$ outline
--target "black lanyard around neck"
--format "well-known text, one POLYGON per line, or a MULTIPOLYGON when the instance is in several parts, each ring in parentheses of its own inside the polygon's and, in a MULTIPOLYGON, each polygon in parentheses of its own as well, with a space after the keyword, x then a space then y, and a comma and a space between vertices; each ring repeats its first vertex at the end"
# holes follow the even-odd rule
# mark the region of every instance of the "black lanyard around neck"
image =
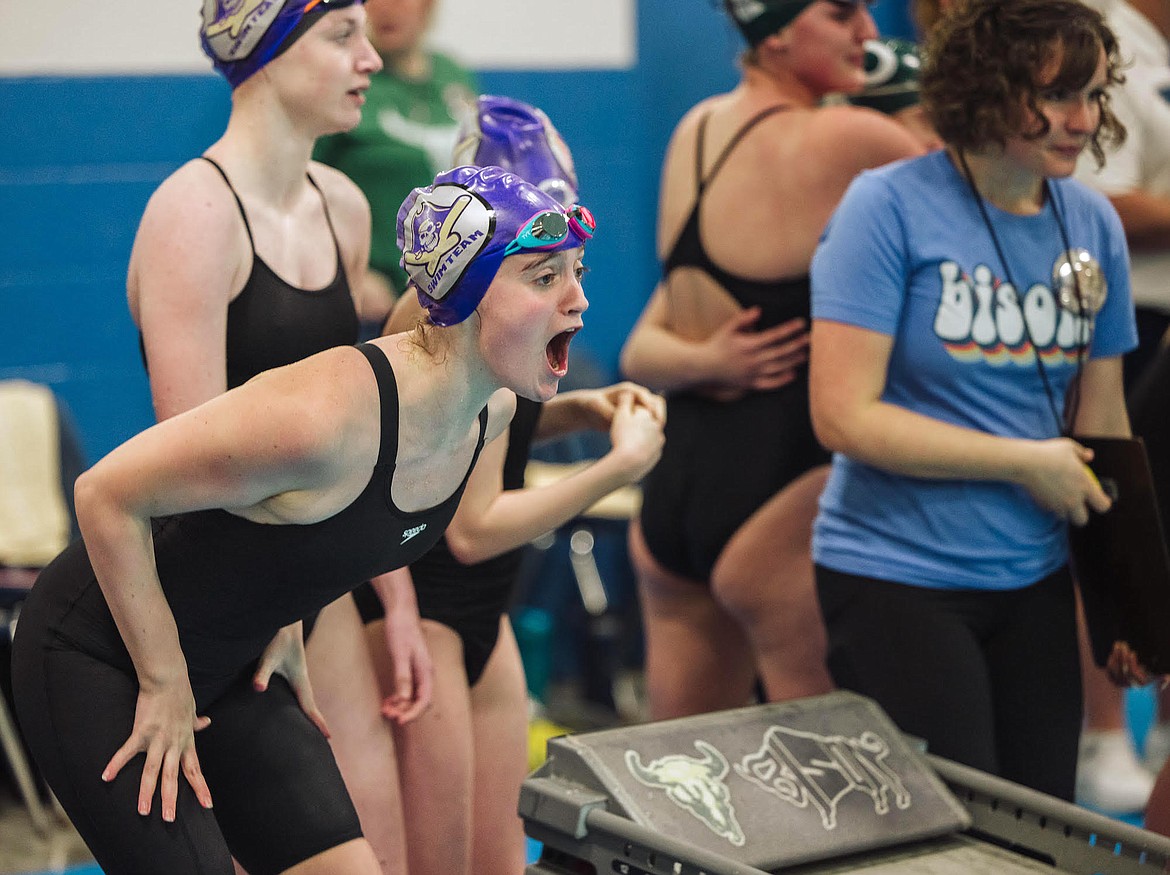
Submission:
MULTIPOLYGON (((1072 433, 1079 408, 1081 380, 1091 332, 1090 322, 1087 318, 1077 270, 1072 262, 1072 251, 1069 241, 1067 229, 1053 191, 1046 177, 1042 182, 1045 198, 1050 204, 1060 232, 1066 258, 1069 262, 1075 291, 1077 314, 1080 318, 1076 350, 1076 371, 1067 399, 1063 417, 1059 411, 1055 394, 1039 349, 1034 341, 1023 305, 1024 293, 1014 281, 1006 258, 985 203, 976 186, 964 152, 957 149, 958 159, 966 181, 969 186, 1004 272, 1004 276, 1015 292, 1021 312, 1021 321, 1044 387, 1048 405, 1060 434, 1065 437, 1072 433)), ((1054 289, 1054 301, 1058 314, 1062 305, 1054 289)))

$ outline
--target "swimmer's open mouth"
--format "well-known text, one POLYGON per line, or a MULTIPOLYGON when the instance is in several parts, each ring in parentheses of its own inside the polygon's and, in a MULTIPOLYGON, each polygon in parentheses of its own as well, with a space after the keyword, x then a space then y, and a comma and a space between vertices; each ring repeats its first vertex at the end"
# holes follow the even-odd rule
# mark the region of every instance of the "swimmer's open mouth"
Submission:
POLYGON ((553 338, 546 346, 546 355, 549 366, 556 376, 561 377, 566 376, 568 369, 568 353, 570 342, 578 329, 574 328, 560 333, 553 338))

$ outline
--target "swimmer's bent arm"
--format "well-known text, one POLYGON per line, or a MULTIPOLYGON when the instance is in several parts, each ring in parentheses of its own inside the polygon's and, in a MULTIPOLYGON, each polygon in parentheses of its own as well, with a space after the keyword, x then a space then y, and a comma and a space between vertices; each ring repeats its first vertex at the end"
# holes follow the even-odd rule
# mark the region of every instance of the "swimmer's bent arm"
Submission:
POLYGON ((660 391, 692 389, 731 393, 728 400, 749 391, 769 391, 794 381, 798 367, 807 361, 808 332, 806 319, 797 318, 760 330, 754 328, 762 312, 758 307, 749 307, 738 312, 701 340, 684 337, 672 328, 666 284, 659 284, 623 346, 620 358, 621 372, 632 380, 660 391))
POLYGON ((486 446, 472 474, 458 510, 445 535, 453 555, 466 564, 480 562, 524 544, 570 520, 614 490, 640 479, 653 467, 662 452, 665 405, 662 399, 639 386, 623 384, 586 395, 595 399, 589 418, 607 417, 612 449, 596 462, 560 480, 544 486, 503 491, 502 472, 507 440, 502 436, 486 446))

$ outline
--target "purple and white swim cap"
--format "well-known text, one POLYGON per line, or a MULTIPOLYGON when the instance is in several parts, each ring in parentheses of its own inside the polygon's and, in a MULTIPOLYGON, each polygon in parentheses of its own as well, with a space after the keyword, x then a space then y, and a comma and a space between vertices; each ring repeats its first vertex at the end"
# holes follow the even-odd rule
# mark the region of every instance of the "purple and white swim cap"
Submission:
POLYGON ((503 96, 483 95, 478 98, 475 113, 467 117, 460 129, 459 140, 453 154, 452 165, 499 166, 514 173, 556 199, 564 206, 575 204, 578 196, 578 183, 572 156, 568 147, 546 114, 538 108, 518 100, 503 96))
POLYGON ((353 5, 365 0, 204 0, 200 36, 202 48, 218 71, 225 77, 233 89, 286 50, 321 17, 329 11, 353 5))
POLYGON ((449 327, 465 320, 480 303, 510 249, 551 252, 577 248, 592 236, 592 216, 582 208, 568 210, 552 197, 502 167, 460 166, 438 175, 431 186, 414 189, 401 206, 397 219, 397 244, 403 254, 402 263, 418 293, 419 300, 434 324, 449 327), (533 221, 550 213, 564 232, 564 237, 549 238, 552 242, 544 245, 533 234, 533 221), (581 213, 588 219, 588 227, 583 226, 581 213))

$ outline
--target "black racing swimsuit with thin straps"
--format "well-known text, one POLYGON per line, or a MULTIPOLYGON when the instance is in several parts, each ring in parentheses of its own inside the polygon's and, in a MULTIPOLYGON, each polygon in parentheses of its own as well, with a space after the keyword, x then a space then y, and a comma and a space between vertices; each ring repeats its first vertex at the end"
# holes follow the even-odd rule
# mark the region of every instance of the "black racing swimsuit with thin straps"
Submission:
POLYGON ((236 201, 252 250, 252 270, 242 290, 228 305, 225 347, 228 389, 234 388, 262 371, 292 363, 329 348, 356 343, 359 332, 359 321, 344 268, 340 249, 326 199, 311 175, 306 175, 309 182, 319 194, 336 253, 335 277, 323 288, 316 290, 301 289, 282 280, 258 254, 243 204, 222 167, 210 157, 202 156, 223 178, 236 201))
MULTIPOLYGON (((220 509, 184 513, 154 521, 154 552, 159 578, 177 625, 197 703, 204 704, 261 652, 279 629, 319 609, 367 579, 414 562, 438 541, 457 508, 467 477, 447 500, 424 511, 404 512, 395 506, 390 492, 398 448, 398 396, 394 374, 384 353, 371 343, 357 347, 368 360, 378 382, 382 422, 380 453, 367 486, 353 502, 333 516, 312 524, 263 524, 220 509)), ((28 603, 30 609, 46 598, 54 603, 46 619, 54 633, 84 648, 93 643, 92 654, 134 671, 89 563, 84 543, 76 542, 43 571, 28 603)), ((487 419, 486 408, 479 417, 480 433, 469 473, 482 448, 487 419)))
MULTIPOLYGON (((306 177, 320 195, 336 254, 335 277, 321 290, 308 290, 291 285, 279 277, 256 252, 252 231, 242 201, 223 168, 209 156, 200 156, 220 174, 236 202, 252 251, 252 268, 242 290, 228 305, 225 342, 226 385, 228 389, 235 388, 263 371, 293 363, 330 348, 357 343, 359 335, 359 321, 342 260, 340 249, 325 196, 310 175, 306 177)), ((139 344, 144 363, 147 357, 140 333, 139 344)))
POLYGON ((398 455, 399 407, 394 372, 380 348, 360 345, 377 381, 381 413, 380 451, 365 490, 346 507, 327 519, 305 525, 257 523, 220 509, 187 513, 153 521, 153 547, 158 576, 175 621, 198 712, 211 718, 211 726, 195 735, 199 759, 215 801, 215 812, 202 809, 181 776, 177 823, 165 825, 156 809, 148 818, 136 814, 140 758, 109 784, 99 779, 104 765, 131 733, 139 692, 135 669, 91 566, 84 542, 76 541, 42 572, 25 605, 13 650, 13 676, 18 716, 43 773, 105 872, 115 875, 151 871, 193 875, 231 875, 230 850, 252 875, 275 875, 315 855, 361 836, 361 828, 326 738, 306 716, 284 677, 274 676, 267 692, 251 688, 257 659, 278 629, 321 608, 364 580, 416 560, 436 542, 453 515, 484 441, 488 411, 479 413, 477 441, 462 482, 445 501, 415 513, 399 510, 390 493, 398 455))
MULTIPOLYGON (((816 442, 809 415, 807 368, 801 368, 797 380, 774 391, 750 393, 738 401, 722 402, 689 391, 673 392, 667 398, 666 442, 660 462, 644 482, 640 522, 645 541, 656 560, 668 570, 697 581, 707 581, 723 548, 745 520, 773 495, 805 471, 827 462, 830 455, 816 442)), ((700 217, 704 195, 734 149, 756 125, 788 107, 776 105, 755 115, 736 132, 706 175, 702 174, 707 116, 700 119, 696 152, 697 201, 664 263, 665 276, 680 268, 698 269, 710 276, 744 308, 756 306, 762 311, 756 327, 761 330, 793 319, 810 317, 810 290, 808 276, 767 282, 743 278, 714 263, 703 244, 700 217)))
MULTIPOLYGON (((511 604, 523 556, 523 548, 515 549, 475 564, 465 565, 455 557, 444 537, 428 552, 410 565, 420 617, 440 623, 455 631, 462 641, 464 665, 468 683, 472 687, 478 682, 497 643, 500 617, 511 604)), ((516 411, 508 430, 508 443, 503 469, 503 490, 512 490, 524 488, 524 474, 542 406, 539 402, 517 396, 516 411)), ((381 600, 370 584, 355 588, 353 595, 363 621, 368 624, 385 616, 381 600)))

